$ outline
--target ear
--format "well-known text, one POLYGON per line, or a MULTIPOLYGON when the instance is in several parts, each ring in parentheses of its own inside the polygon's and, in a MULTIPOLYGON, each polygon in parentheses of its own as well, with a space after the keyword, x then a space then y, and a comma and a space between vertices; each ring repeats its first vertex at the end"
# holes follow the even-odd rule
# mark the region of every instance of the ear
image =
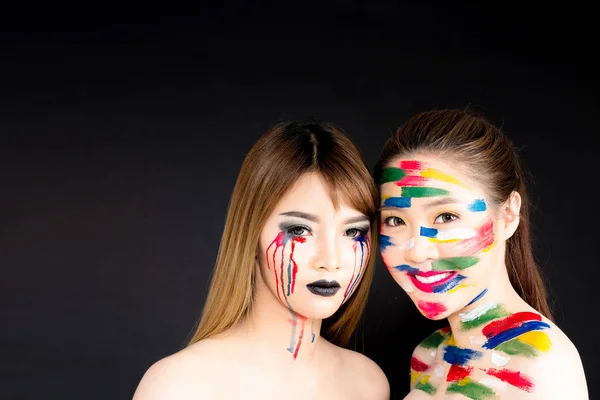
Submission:
POLYGON ((503 223, 502 227, 504 240, 509 239, 514 233, 517 229, 519 224, 520 219, 521 197, 519 193, 515 191, 513 191, 507 200, 503 205, 501 209, 501 220, 503 223))

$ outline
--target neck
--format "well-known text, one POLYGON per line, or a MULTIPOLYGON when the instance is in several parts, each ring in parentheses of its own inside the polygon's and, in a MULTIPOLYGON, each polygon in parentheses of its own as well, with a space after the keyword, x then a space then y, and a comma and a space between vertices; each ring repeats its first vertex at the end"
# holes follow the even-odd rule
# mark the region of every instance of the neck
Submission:
MULTIPOLYGON (((487 338, 482 332, 482 328, 491 322, 505 317, 516 312, 525 311, 537 312, 526 303, 516 292, 511 284, 505 268, 498 268, 498 273, 490 281, 491 283, 483 295, 471 304, 452 314, 448 318, 450 326, 454 339, 459 347, 480 347, 486 342, 487 338)), ((482 293, 485 288, 481 288, 482 293)))
POLYGON ((280 358, 284 361, 291 360, 297 363, 307 362, 313 360, 316 352, 322 340, 320 336, 321 320, 308 318, 294 312, 280 301, 276 297, 262 281, 259 277, 256 281, 255 293, 253 305, 246 319, 240 324, 236 330, 251 347, 252 351, 256 351, 263 359, 267 355, 280 358))

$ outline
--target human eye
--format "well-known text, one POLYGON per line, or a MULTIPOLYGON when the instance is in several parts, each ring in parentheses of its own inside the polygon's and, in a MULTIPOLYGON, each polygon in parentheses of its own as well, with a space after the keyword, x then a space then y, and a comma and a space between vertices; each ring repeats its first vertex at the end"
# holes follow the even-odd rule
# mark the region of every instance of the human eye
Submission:
POLYGON ((299 225, 294 225, 289 227, 285 228, 285 231, 288 236, 306 236, 310 234, 310 229, 307 227, 299 225))
POLYGON ((345 231, 345 236, 348 236, 352 238, 358 238, 366 235, 368 231, 368 228, 351 228, 345 231))
POLYGON ((390 216, 386 218, 385 218, 383 222, 384 225, 394 227, 398 226, 403 225, 405 224, 403 220, 399 217, 395 216, 390 216))
POLYGON ((442 224, 454 221, 458 219, 458 216, 452 213, 446 212, 443 213, 439 215, 438 215, 434 221, 434 223, 437 223, 442 224))

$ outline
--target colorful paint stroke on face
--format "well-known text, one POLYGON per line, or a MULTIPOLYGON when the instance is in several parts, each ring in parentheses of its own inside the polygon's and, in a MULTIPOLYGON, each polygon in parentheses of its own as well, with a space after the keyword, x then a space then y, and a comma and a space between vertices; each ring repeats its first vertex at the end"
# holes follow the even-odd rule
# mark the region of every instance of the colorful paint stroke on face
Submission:
POLYGON ((355 287, 361 276, 363 268, 365 251, 366 246, 367 252, 370 247, 369 237, 365 235, 362 235, 354 239, 356 241, 353 243, 354 257, 354 267, 352 276, 344 294, 344 301, 348 296, 350 292, 351 294, 355 287), (357 248, 360 244, 360 252, 361 252, 358 272, 355 277, 356 266, 357 262, 357 248))
POLYGON ((444 230, 439 230, 435 228, 420 227, 420 236, 429 238, 429 242, 440 243, 449 243, 456 242, 461 240, 468 239, 475 237, 478 233, 476 230, 467 228, 459 228, 444 230))
POLYGON ((409 279, 412 281, 413 285, 423 292, 428 293, 442 293, 450 291, 458 286, 466 277, 455 272, 445 274, 445 276, 436 271, 430 271, 424 272, 417 270, 416 271, 410 267, 412 269, 407 270, 409 279), (427 281, 427 279, 439 279, 438 281, 432 282, 427 281), (429 278, 434 275, 437 278, 429 278))
POLYGON ((428 318, 431 319, 436 317, 443 312, 447 311, 446 307, 441 303, 434 302, 418 301, 417 305, 422 314, 428 318))

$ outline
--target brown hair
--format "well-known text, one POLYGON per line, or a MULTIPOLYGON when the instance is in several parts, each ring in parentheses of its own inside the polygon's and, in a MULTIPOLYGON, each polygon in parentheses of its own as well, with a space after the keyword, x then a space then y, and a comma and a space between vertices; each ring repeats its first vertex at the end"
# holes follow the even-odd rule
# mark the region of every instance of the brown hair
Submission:
POLYGON ((267 219, 281 198, 300 176, 309 172, 317 172, 325 183, 334 206, 338 207, 340 199, 370 218, 372 237, 369 260, 362 279, 352 297, 331 317, 324 321, 323 332, 332 343, 342 346, 346 345, 362 316, 371 283, 377 246, 378 219, 377 215, 378 191, 367 165, 361 153, 341 128, 331 123, 313 120, 304 122, 296 121, 281 122, 260 137, 250 150, 243 163, 231 197, 225 225, 209 291, 198 327, 188 346, 198 341, 224 332, 244 319, 253 305, 253 291, 255 275, 255 256, 260 234, 267 219))
POLYGON ((519 295, 529 304, 545 316, 551 320, 551 312, 547 301, 545 285, 534 258, 530 238, 530 213, 524 171, 513 143, 501 130, 484 117, 469 109, 444 109, 425 112, 416 115, 403 124, 385 144, 375 168, 375 182, 380 182, 382 170, 395 157, 413 155, 417 153, 446 157, 457 162, 472 179, 485 189, 493 206, 498 206, 506 201, 513 191, 517 191, 522 199, 519 224, 515 233, 507 240, 505 261, 511 283, 519 295))

